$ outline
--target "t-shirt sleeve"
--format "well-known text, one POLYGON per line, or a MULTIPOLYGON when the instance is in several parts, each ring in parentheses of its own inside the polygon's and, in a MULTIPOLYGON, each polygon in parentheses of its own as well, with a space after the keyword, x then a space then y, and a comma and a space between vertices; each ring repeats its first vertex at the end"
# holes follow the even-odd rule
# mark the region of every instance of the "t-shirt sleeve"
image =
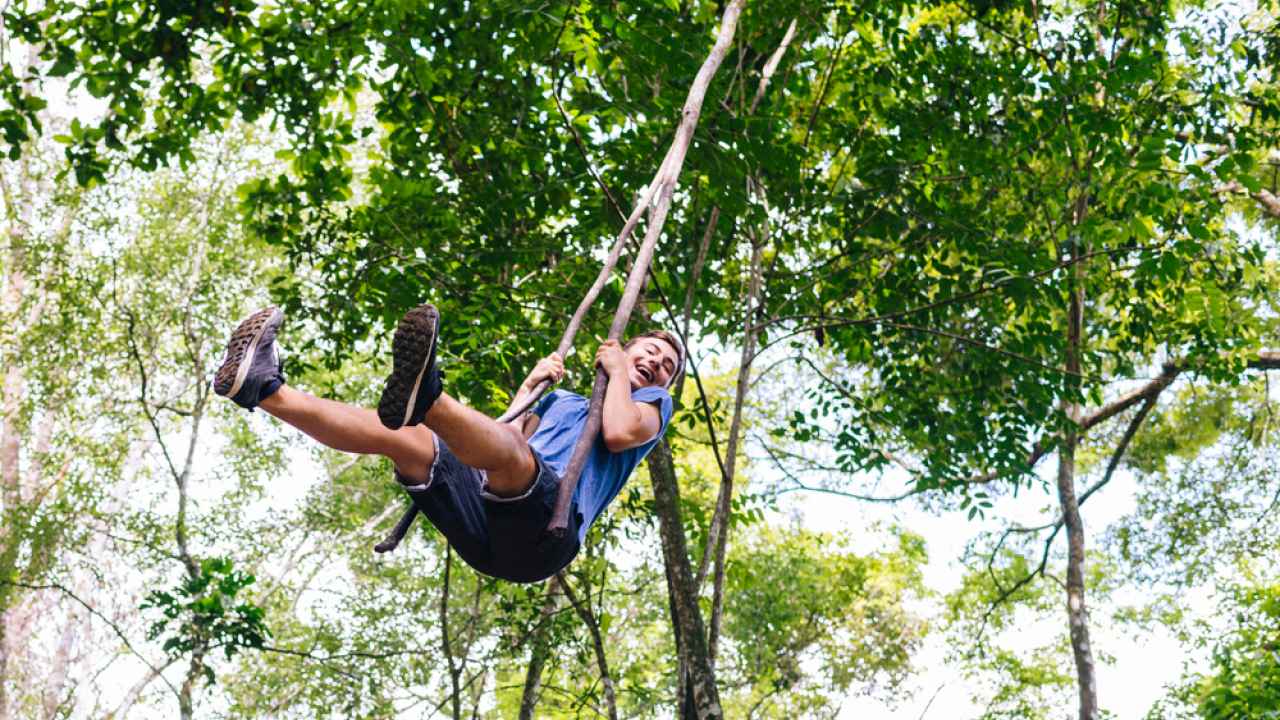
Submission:
POLYGON ((541 400, 536 404, 531 412, 541 418, 555 401, 558 391, 552 391, 543 396, 541 400))
POLYGON ((661 427, 659 435, 664 431, 673 414, 674 408, 673 400, 667 389, 653 386, 647 386, 632 392, 632 399, 636 402, 644 402, 656 405, 659 409, 661 420, 661 427))

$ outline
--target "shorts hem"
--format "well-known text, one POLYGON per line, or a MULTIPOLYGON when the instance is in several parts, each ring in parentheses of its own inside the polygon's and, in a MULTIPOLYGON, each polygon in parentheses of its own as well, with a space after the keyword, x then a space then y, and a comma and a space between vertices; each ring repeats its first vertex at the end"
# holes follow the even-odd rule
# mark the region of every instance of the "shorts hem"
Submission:
POLYGON ((422 483, 413 483, 411 479, 401 473, 398 469, 394 471, 395 477, 405 491, 412 493, 419 493, 428 491, 434 484, 436 469, 439 463, 440 457, 440 446, 438 436, 432 431, 433 453, 433 460, 429 468, 428 475, 426 481, 422 483))
POLYGON ((517 496, 507 497, 500 496, 488 491, 487 474, 481 471, 485 478, 485 482, 481 485, 480 496, 484 501, 502 504, 513 503, 523 501, 531 497, 543 483, 544 473, 544 466, 538 454, 530 448, 530 452, 535 462, 535 476, 531 479, 528 489, 517 496))
POLYGON ((533 495, 539 484, 539 478, 535 478, 530 484, 529 488, 520 495, 511 497, 505 497, 494 494, 487 489, 487 483, 481 488, 480 495, 485 501, 499 503, 510 503, 519 502, 527 499, 533 495))

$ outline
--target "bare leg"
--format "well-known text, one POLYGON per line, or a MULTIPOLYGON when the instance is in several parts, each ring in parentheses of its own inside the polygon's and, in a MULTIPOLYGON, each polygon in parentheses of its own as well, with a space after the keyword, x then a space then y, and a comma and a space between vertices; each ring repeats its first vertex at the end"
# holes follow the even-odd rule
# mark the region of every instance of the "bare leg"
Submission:
POLYGON ((487 471, 489 492, 501 496, 516 496, 526 492, 536 475, 537 466, 526 439, 515 425, 501 424, 481 413, 465 406, 443 392, 435 401, 426 415, 424 423, 437 433, 463 463, 487 471))
POLYGON ((431 430, 421 426, 407 427, 392 431, 382 425, 375 411, 316 397, 286 385, 262 401, 259 406, 271 415, 296 428, 322 444, 343 452, 381 455, 390 459, 403 476, 425 482, 435 454, 431 430))

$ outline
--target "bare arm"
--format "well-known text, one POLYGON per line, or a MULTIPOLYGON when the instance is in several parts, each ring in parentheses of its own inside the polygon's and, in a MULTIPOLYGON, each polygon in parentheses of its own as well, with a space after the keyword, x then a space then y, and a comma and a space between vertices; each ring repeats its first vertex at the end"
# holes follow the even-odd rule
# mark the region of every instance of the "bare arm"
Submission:
MULTIPOLYGON (((564 377, 564 368, 562 359, 558 353, 553 353, 540 360, 534 367, 518 389, 511 404, 515 405, 520 403, 527 398, 541 381, 548 380, 553 383, 557 382, 564 377)), ((536 428, 540 419, 536 414, 530 412, 521 417, 513 418, 511 422, 522 422, 521 429, 526 439, 532 435, 536 428)))
POLYGON ((521 428, 523 437, 527 440, 532 437, 540 423, 541 417, 531 412, 527 412, 523 417, 521 428))

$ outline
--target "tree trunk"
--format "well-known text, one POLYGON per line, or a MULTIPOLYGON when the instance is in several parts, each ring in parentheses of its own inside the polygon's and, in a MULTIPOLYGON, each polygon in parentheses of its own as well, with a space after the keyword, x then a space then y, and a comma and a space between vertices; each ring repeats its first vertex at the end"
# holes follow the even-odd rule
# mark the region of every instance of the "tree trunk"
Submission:
POLYGON ((63 694, 66 687, 70 667, 72 651, 78 639, 81 620, 74 612, 70 612, 59 639, 52 666, 43 691, 44 718, 52 720, 56 717, 63 701, 63 694))
MULTIPOLYGON (((756 350, 755 310, 759 302, 762 282, 761 272, 764 247, 768 238, 768 221, 767 216, 759 233, 752 233, 753 247, 743 325, 744 337, 736 385, 733 415, 726 444, 726 470, 721 486, 716 509, 709 532, 708 542, 712 542, 714 532, 714 564, 712 605, 709 639, 709 660, 714 668, 717 654, 724 597, 723 596, 727 542, 738 451, 740 442, 743 410, 750 385, 751 366, 756 350)), ((749 190, 763 199, 763 192, 753 179, 748 181, 749 190)))
MULTIPOLYGON (((21 455, 19 416, 25 378, 20 368, 9 356, 10 347, 0 346, 0 358, 7 367, 5 371, 0 409, 0 527, 0 555, 4 560, 0 573, 16 576, 19 548, 24 533, 18 522, 17 506, 21 503, 20 463, 21 455)), ((5 239, 9 247, 7 262, 9 271, 4 279, 4 289, 0 309, 6 316, 17 317, 23 301, 26 277, 23 272, 25 239, 24 231, 31 209, 29 198, 17 206, 11 189, 6 182, 4 188, 7 230, 5 239), (24 207, 22 219, 17 216, 16 207, 24 207)), ((25 645, 25 638, 17 630, 16 616, 22 596, 11 587, 0 588, 0 712, 0 720, 8 720, 11 699, 8 690, 11 678, 12 658, 17 649, 25 645)), ((19 328, 3 328, 4 333, 17 335, 19 328)))
POLYGON ((0 720, 7 720, 10 716, 8 710, 9 700, 7 688, 9 683, 9 652, 8 645, 9 641, 8 624, 8 612, 0 613, 0 720))
POLYGON ((618 720, 616 696, 613 680, 609 668, 602 635, 599 624, 589 605, 590 597, 586 597, 580 601, 567 581, 561 580, 565 595, 589 631, 606 700, 606 706, 610 720, 618 720))
POLYGON ((679 489, 670 448, 665 439, 658 443, 648 457, 647 463, 653 487, 655 505, 673 613, 672 621, 684 654, 688 659, 687 676, 688 686, 686 700, 693 707, 693 717, 699 720, 719 719, 724 717, 720 704, 714 674, 707 647, 705 627, 698 604, 686 539, 678 505, 679 489))
POLYGON ((461 669, 456 662, 450 636, 448 618, 448 610, 450 590, 452 559, 453 555, 451 546, 446 545, 446 555, 442 594, 439 608, 439 619, 441 627, 441 641, 451 685, 450 701, 454 720, 461 720, 462 715, 461 706, 461 692, 460 681, 461 669))
POLYGON ((1074 487, 1075 463, 1075 452, 1078 439, 1076 433, 1071 432, 1063 439, 1057 476, 1058 492, 1068 539, 1069 551, 1066 583, 1068 615, 1072 647, 1077 673, 1080 703, 1080 720, 1095 720, 1098 716, 1098 704, 1094 661, 1090 641, 1084 582, 1085 548, 1082 523, 1074 487))
MULTIPOLYGON (((1057 486, 1064 525, 1067 531, 1069 552, 1066 583, 1069 626, 1078 684, 1080 720, 1098 720, 1098 707, 1095 668, 1089 634, 1088 617, 1085 599, 1085 548, 1083 526, 1075 490, 1075 454, 1079 438, 1080 407, 1072 397, 1063 406, 1069 421, 1059 451, 1057 486)), ((1081 277, 1082 267, 1078 264, 1073 267, 1068 310, 1068 336, 1066 366, 1070 388, 1077 394, 1080 383, 1084 301, 1081 277)), ((1072 235, 1071 253, 1077 254, 1081 252, 1079 235, 1072 235)), ((1084 201, 1077 203, 1076 222, 1082 220, 1084 201)))
POLYGON ((535 708, 540 695, 542 674, 546 662, 550 655, 550 644, 548 638, 550 621, 560 606, 560 589, 558 576, 547 580, 545 600, 540 613, 539 625, 534 631, 530 658, 523 690, 518 720, 533 720, 535 708))
POLYGON ((178 698, 181 720, 193 720, 193 699, 195 686, 204 673, 204 648, 198 648, 193 652, 186 676, 180 690, 178 698))

